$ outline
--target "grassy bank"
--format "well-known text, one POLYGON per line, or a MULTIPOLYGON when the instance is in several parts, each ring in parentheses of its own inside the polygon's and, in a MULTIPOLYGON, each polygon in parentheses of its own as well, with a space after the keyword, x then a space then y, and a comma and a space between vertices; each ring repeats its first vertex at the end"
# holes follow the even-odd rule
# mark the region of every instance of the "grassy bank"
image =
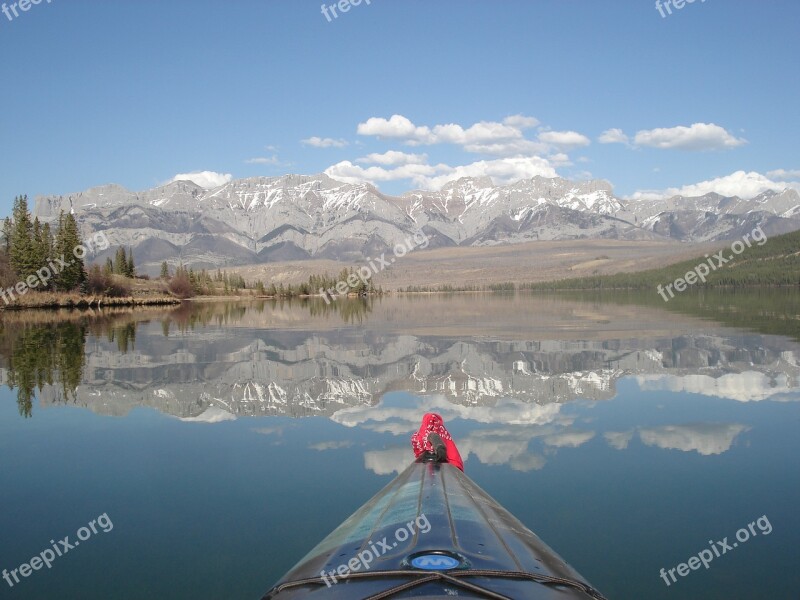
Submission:
POLYGON ((93 308, 175 305, 182 303, 180 299, 169 296, 131 296, 117 297, 86 295, 75 293, 42 292, 28 294, 17 298, 9 304, 0 303, 0 310, 50 309, 65 308, 93 308))
POLYGON ((661 268, 630 273, 562 279, 554 281, 520 285, 518 289, 543 290, 580 290, 625 289, 629 290, 652 289, 672 283, 704 264, 709 272, 705 277, 705 282, 697 281, 692 288, 711 287, 746 288, 755 287, 799 286, 800 282, 800 232, 793 232, 769 239, 761 246, 755 244, 743 250, 738 256, 734 256, 730 244, 723 252, 723 258, 728 261, 720 265, 715 255, 705 255, 661 268))

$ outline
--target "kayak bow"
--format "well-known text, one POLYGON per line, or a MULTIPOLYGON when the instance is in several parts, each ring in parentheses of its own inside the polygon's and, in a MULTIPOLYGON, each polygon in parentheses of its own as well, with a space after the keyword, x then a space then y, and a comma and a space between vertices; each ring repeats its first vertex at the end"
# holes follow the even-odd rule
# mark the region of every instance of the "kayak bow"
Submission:
POLYGON ((320 543, 266 594, 262 600, 286 600, 306 598, 379 600, 385 598, 439 598, 443 597, 550 600, 604 600, 603 596, 532 532, 501 506, 459 469, 450 464, 437 462, 435 456, 423 455, 320 543))

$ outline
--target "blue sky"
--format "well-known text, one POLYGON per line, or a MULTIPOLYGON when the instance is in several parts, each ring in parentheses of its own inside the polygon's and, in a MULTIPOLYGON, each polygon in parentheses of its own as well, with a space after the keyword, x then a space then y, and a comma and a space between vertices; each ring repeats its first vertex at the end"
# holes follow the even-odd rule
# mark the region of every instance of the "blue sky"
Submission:
POLYGON ((751 196, 768 187, 798 186, 800 175, 797 60, 800 55, 800 4, 794 0, 697 0, 663 18, 652 0, 512 0, 490 2, 443 0, 366 0, 330 21, 322 14, 320 0, 114 0, 45 0, 10 19, 0 12, 0 138, 0 201, 4 215, 16 194, 70 193, 110 182, 141 191, 185 174, 209 170, 207 186, 230 177, 323 172, 348 180, 369 179, 389 194, 439 185, 460 175, 490 175, 498 184, 536 175, 607 179, 623 197, 713 190, 751 196))

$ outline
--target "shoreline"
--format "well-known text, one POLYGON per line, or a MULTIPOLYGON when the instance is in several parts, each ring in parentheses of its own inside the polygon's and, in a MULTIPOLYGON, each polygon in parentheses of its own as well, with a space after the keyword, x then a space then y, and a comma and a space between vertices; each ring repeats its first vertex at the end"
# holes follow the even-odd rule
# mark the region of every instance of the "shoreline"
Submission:
POLYGON ((156 306, 179 305, 184 301, 174 297, 165 296, 161 297, 102 297, 92 296, 82 297, 75 295, 65 295, 61 297, 51 293, 47 298, 37 299, 31 302, 0 305, 0 311, 20 311, 32 309, 40 310, 47 309, 79 309, 102 308, 148 306, 156 306))

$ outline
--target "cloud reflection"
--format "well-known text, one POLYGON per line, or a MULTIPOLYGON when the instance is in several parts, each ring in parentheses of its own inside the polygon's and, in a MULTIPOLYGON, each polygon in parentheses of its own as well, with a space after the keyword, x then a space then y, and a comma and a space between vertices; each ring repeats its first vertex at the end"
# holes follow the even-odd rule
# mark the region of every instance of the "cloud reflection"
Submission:
POLYGON ((740 373, 729 373, 716 378, 707 375, 693 374, 680 376, 671 374, 641 375, 634 377, 642 391, 663 391, 692 393, 744 402, 750 402, 767 400, 776 401, 797 401, 800 397, 797 393, 796 382, 784 373, 779 373, 771 376, 754 370, 740 373))
POLYGON ((719 455, 729 450, 738 435, 750 429, 749 427, 739 424, 713 424, 701 423, 688 425, 669 425, 660 427, 640 429, 639 434, 641 440, 645 445, 668 449, 674 449, 687 452, 695 451, 704 456, 719 455))

